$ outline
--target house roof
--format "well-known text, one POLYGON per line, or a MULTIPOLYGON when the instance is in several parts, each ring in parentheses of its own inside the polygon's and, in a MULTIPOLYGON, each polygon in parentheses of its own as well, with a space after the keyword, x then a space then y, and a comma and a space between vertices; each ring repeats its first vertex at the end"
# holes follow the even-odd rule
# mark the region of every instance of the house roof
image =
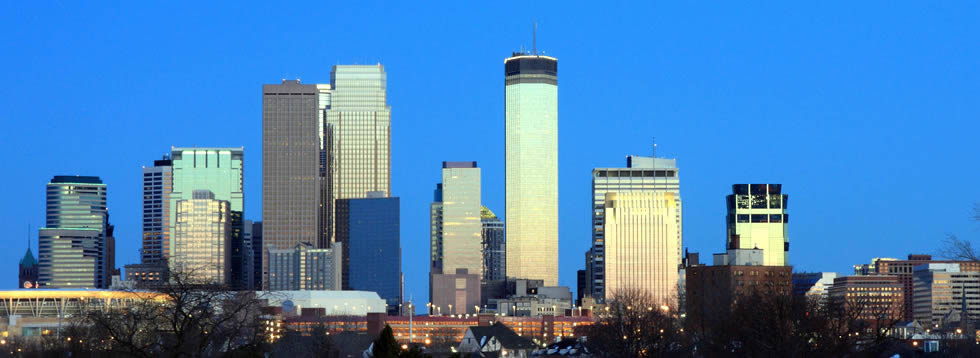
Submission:
POLYGON ((495 337, 500 343, 503 348, 508 349, 532 349, 537 347, 531 340, 518 335, 512 330, 499 322, 489 326, 472 326, 469 328, 476 340, 481 343, 481 346, 490 341, 490 338, 495 337))

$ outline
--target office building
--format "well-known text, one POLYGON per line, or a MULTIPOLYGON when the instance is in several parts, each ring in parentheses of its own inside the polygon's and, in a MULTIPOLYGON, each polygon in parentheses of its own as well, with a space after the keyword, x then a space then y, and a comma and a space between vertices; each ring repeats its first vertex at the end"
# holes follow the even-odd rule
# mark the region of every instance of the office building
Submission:
POLYGON ((397 312, 398 305, 402 303, 401 290, 401 272, 400 219, 399 197, 385 197, 383 192, 368 193, 368 198, 354 199, 341 199, 337 201, 336 224, 337 242, 342 243, 343 290, 375 291, 388 302, 390 312, 397 312))
POLYGON ((429 295, 433 304, 444 306, 441 310, 453 314, 475 313, 480 302, 480 293, 484 262, 482 252, 481 191, 481 173, 476 162, 442 162, 442 181, 435 189, 433 202, 430 207, 430 290, 429 295))
POLYGON ((686 267, 686 303, 687 323, 691 328, 699 331, 716 325, 711 321, 722 319, 728 315, 732 306, 740 296, 756 293, 766 295, 789 295, 792 289, 791 278, 792 268, 788 266, 781 266, 703 265, 686 267))
POLYGON ((735 184, 733 188, 733 194, 727 196, 727 249, 751 249, 755 248, 763 250, 764 260, 764 266, 780 266, 789 265, 788 213, 788 195, 782 194, 781 189, 781 184, 735 184))
MULTIPOLYGON (((173 173, 173 189, 170 199, 172 209, 170 215, 172 234, 176 229, 176 221, 178 212, 177 203, 182 200, 194 200, 194 191, 202 190, 211 192, 214 200, 228 202, 229 211, 223 219, 229 221, 231 238, 229 250, 228 265, 229 274, 226 283, 233 289, 247 289, 244 273, 249 266, 245 260, 242 235, 244 199, 243 194, 243 148, 221 148, 173 147, 171 151, 171 162, 173 173)), ((171 246, 172 253, 176 248, 172 241, 171 246)))
POLYGON ((442 162, 442 183, 438 184, 434 193, 434 200, 430 207, 431 221, 430 235, 431 239, 431 268, 434 273, 456 273, 457 269, 462 268, 482 279, 483 263, 482 251, 481 192, 480 170, 475 162, 442 162))
POLYGON ((326 178, 323 207, 327 210, 323 218, 326 241, 332 242, 337 239, 331 235, 335 230, 335 206, 338 199, 366 198, 369 192, 382 192, 384 197, 391 196, 391 110, 386 97, 387 76, 383 65, 335 65, 331 73, 331 83, 329 87, 321 86, 320 105, 323 114, 322 137, 325 144, 322 161, 324 165, 322 173, 326 178))
POLYGON ((485 206, 481 210, 482 236, 483 268, 483 281, 506 280, 506 245, 505 226, 504 222, 485 206))
POLYGON ((29 247, 23 258, 20 260, 19 265, 18 284, 20 288, 36 288, 38 284, 38 263, 30 248, 29 247))
POLYGON ((858 319, 872 323, 902 320, 904 296, 902 284, 897 276, 876 275, 878 276, 845 276, 835 278, 833 285, 829 290, 831 303, 845 310, 858 319))
POLYGON ((194 190, 191 199, 177 200, 175 207, 176 215, 174 235, 174 249, 169 263, 173 269, 186 275, 185 277, 203 283, 232 285, 232 216, 229 202, 225 200, 216 200, 213 192, 206 190, 194 190))
MULTIPOLYGON (((267 249, 290 249, 303 242, 319 245, 324 233, 321 221, 323 178, 321 174, 321 157, 323 142, 321 111, 319 107, 321 95, 317 85, 301 84, 299 80, 283 80, 281 85, 263 85, 263 234, 262 256, 267 255, 267 249)), ((268 267, 263 265, 263 282, 267 282, 268 267)))
POLYGON ((680 265, 682 242, 682 205, 679 188, 679 170, 674 159, 637 156, 626 156, 626 168, 595 168, 592 172, 592 237, 591 258, 586 261, 588 279, 586 283, 586 288, 590 295, 601 301, 605 297, 606 283, 606 250, 604 224, 605 220, 605 193, 631 193, 635 192, 662 193, 672 193, 674 197, 676 236, 675 242, 670 245, 677 248, 676 254, 670 253, 670 257, 678 257, 678 262, 674 265, 680 265))
POLYGON ((342 290, 342 261, 340 256, 343 244, 337 243, 328 249, 318 249, 307 243, 300 243, 295 248, 286 250, 274 249, 269 249, 269 291, 323 290, 342 290))
POLYGON ((558 275, 558 104, 557 59, 552 57, 517 53, 505 60, 505 118, 506 202, 505 215, 507 222, 506 238, 507 246, 506 273, 509 278, 542 279, 549 285, 557 285, 558 275))
MULTIPOLYGON (((243 257, 244 262, 242 278, 244 283, 244 288, 248 290, 256 290, 261 289, 261 286, 256 286, 255 271, 255 253, 257 249, 255 246, 254 223, 252 220, 243 220, 242 232, 241 233, 242 237, 243 257)), ((261 266, 259 266, 259 270, 261 270, 261 266)))
POLYGON ((954 326, 966 327, 980 320, 980 272, 972 271, 961 271, 961 264, 951 263, 931 263, 914 266, 914 317, 923 327, 948 329, 954 326))
POLYGON ((142 167, 142 190, 143 194, 142 205, 142 235, 141 264, 156 264, 165 265, 166 261, 170 254, 171 229, 170 224, 170 211, 171 205, 170 198, 173 187, 173 177, 172 162, 168 154, 159 160, 155 160, 152 167, 142 167))
POLYGON ((162 265, 158 263, 152 263, 150 264, 130 264, 124 266, 125 281, 130 282, 135 287, 152 287, 157 285, 161 285, 169 281, 169 266, 162 265))
POLYGON ((878 258, 872 259, 871 264, 855 265, 855 275, 890 275, 898 277, 903 287, 903 296, 904 302, 903 306, 904 320, 911 320, 915 319, 914 306, 914 269, 918 266, 932 264, 958 264, 960 272, 980 272, 980 262, 945 260, 933 260, 931 255, 921 254, 909 254, 905 260, 901 260, 893 258, 878 258))
POLYGON ((46 185, 46 225, 39 230, 38 285, 42 288, 106 288, 111 281, 112 263, 108 256, 114 251, 108 247, 112 244, 111 231, 106 203, 107 188, 100 178, 92 176, 56 176, 46 185))
POLYGON ((628 290, 641 290, 650 295, 658 304, 675 305, 675 300, 678 294, 678 270, 681 262, 679 242, 676 200, 673 192, 606 192, 604 200, 604 219, 603 228, 605 243, 605 299, 613 297, 617 291, 628 290))

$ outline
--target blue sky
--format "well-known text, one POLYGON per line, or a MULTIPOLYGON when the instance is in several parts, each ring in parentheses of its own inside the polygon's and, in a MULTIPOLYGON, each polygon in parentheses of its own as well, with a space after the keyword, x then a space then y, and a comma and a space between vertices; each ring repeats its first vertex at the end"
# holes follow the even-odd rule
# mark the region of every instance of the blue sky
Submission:
MULTIPOLYGON (((428 207, 442 160, 476 160, 483 169, 484 204, 499 214, 504 212, 504 154, 503 59, 523 45, 531 47, 531 21, 539 20, 538 48, 559 59, 560 283, 573 287, 589 242, 590 169, 624 164, 626 154, 649 154, 653 136, 659 144, 658 153, 677 158, 681 169, 685 247, 706 254, 723 251, 725 198, 733 183, 781 183, 790 197, 790 259, 797 270, 845 272, 873 257, 935 252, 948 232, 976 240, 980 224, 967 220, 973 203, 980 201, 977 135, 980 128, 980 10, 974 2, 881 2, 743 5, 695 4, 494 2, 491 7, 460 2, 422 3, 342 2, 318 2, 285 6, 272 2, 150 4, 132 1, 102 6, 69 3, 29 4, 13 2, 0 5, 0 143, 5 153, 0 159, 4 251, 0 252, 0 287, 15 287, 16 264, 26 248, 26 225, 43 225, 44 184, 56 174, 98 175, 108 183, 111 219, 117 228, 117 265, 137 262, 140 243, 140 168, 176 146, 245 146, 246 218, 259 219, 261 211, 261 84, 299 77, 306 83, 328 82, 332 64, 385 64, 393 126, 393 192, 402 199, 402 242, 406 292, 423 301, 427 292, 428 207)), ((36 253, 36 233, 29 233, 36 253)))

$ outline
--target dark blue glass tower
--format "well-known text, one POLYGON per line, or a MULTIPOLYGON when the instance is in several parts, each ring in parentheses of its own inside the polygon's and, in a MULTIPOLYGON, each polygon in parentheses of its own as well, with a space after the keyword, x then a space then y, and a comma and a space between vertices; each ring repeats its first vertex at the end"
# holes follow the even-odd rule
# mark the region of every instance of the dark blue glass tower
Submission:
POLYGON ((337 200, 336 223, 336 240, 343 243, 343 288, 347 290, 376 291, 381 298, 387 300, 389 313, 395 313, 402 300, 401 273, 401 263, 399 198, 370 197, 370 198, 337 200))

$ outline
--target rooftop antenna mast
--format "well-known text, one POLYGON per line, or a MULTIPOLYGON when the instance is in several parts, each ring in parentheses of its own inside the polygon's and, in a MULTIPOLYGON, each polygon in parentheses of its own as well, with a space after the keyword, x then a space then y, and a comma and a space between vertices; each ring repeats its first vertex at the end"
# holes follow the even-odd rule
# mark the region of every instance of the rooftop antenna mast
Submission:
POLYGON ((30 223, 28 223, 27 238, 28 246, 29 251, 31 247, 31 227, 30 223))
POLYGON ((536 57, 537 56, 536 43, 536 34, 537 22, 535 19, 533 22, 532 35, 532 39, 533 53, 536 57))

